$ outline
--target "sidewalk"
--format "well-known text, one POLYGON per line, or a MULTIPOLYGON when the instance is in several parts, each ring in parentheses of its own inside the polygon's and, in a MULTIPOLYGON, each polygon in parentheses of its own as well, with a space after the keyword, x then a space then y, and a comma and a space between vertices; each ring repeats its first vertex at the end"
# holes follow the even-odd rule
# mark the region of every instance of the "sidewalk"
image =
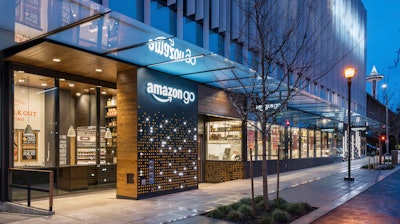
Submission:
MULTIPOLYGON (((0 213, 0 223, 27 223, 31 224, 40 223, 131 223, 165 223, 172 222, 176 224, 197 223, 215 223, 222 224, 227 222, 205 218, 198 215, 211 210, 221 205, 225 205, 235 202, 244 197, 250 197, 250 179, 238 180, 215 184, 200 184, 199 189, 168 195, 141 200, 124 200, 115 198, 115 190, 104 191, 83 195, 55 198, 54 203, 55 216, 48 217, 5 213, 0 213)), ((372 170, 360 169, 361 165, 367 164, 367 159, 352 160, 352 175, 355 179, 354 183, 342 180, 347 174, 347 162, 343 162, 334 164, 289 172, 280 174, 280 196, 291 202, 303 201, 319 208, 295 223, 311 223, 385 178, 400 169, 398 166, 393 170, 372 170)), ((269 175, 270 200, 275 197, 276 187, 276 175, 269 175)), ((260 195, 262 191, 262 178, 258 177, 254 179, 255 195, 260 195)), ((34 201, 33 206, 46 208, 48 201, 34 201)))
POLYGON ((362 224, 366 223, 373 224, 389 223, 393 224, 400 223, 400 169, 386 178, 342 205, 327 214, 314 222, 312 224, 330 224, 343 223, 362 224))

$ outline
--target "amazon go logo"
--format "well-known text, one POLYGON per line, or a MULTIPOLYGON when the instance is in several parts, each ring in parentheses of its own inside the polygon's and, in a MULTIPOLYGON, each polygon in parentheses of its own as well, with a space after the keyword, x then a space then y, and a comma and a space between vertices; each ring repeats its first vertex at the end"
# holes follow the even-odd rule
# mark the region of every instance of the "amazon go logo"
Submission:
POLYGON ((193 92, 188 91, 176 88, 148 82, 146 91, 148 94, 152 94, 153 98, 158 101, 162 103, 172 102, 173 99, 181 100, 185 104, 189 104, 190 102, 194 102, 195 98, 195 93, 193 92))

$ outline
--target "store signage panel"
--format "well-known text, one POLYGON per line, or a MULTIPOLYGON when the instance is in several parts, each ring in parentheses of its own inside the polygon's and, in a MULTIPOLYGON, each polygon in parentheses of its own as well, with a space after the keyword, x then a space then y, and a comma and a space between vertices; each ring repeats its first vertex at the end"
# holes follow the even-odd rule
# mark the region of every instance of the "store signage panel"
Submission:
MULTIPOLYGON (((275 111, 281 107, 282 105, 282 103, 280 102, 267 102, 265 105, 265 110, 263 111, 275 111)), ((262 111, 262 105, 256 105, 256 109, 260 111, 262 111)))
POLYGON ((148 94, 152 94, 153 98, 159 102, 163 103, 172 102, 173 99, 181 100, 184 104, 188 104, 195 101, 196 97, 195 93, 193 92, 184 90, 177 88, 162 85, 150 82, 147 83, 147 88, 146 90, 148 94))
POLYGON ((163 107, 168 106, 168 109, 185 110, 190 110, 197 107, 197 85, 194 83, 185 79, 177 78, 173 76, 153 70, 142 68, 138 70, 139 75, 138 82, 138 86, 139 88, 138 93, 139 99, 146 99, 144 104, 142 106, 146 107, 151 103, 152 105, 147 109, 154 109, 151 107, 163 107), (169 106, 180 107, 182 108, 173 108, 169 106))

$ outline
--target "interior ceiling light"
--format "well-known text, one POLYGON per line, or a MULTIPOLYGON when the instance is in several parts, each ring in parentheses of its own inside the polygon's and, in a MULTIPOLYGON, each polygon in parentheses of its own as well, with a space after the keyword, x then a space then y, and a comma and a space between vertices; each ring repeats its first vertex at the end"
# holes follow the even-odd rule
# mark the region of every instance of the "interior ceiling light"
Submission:
POLYGON ((46 83, 42 83, 41 86, 45 87, 45 86, 49 85, 46 83))
POLYGON ((108 93, 106 91, 102 91, 101 94, 106 95, 108 93))
POLYGON ((107 127, 104 138, 109 139, 113 138, 112 137, 112 134, 109 127, 108 129, 107 127))
POLYGON ((61 62, 61 59, 57 58, 53 58, 53 62, 61 62))
POLYGON ((81 96, 81 93, 76 93, 76 96, 81 96))
POLYGON ((71 83, 70 82, 69 87, 74 87, 74 85, 75 84, 71 83))
POLYGON ((65 78, 61 78, 58 80, 62 81, 65 81, 65 78))
POLYGON ((70 125, 70 126, 67 133, 67 137, 76 137, 76 132, 72 125, 70 125))
POLYGON ((98 72, 102 72, 102 69, 97 68, 95 71, 98 72))

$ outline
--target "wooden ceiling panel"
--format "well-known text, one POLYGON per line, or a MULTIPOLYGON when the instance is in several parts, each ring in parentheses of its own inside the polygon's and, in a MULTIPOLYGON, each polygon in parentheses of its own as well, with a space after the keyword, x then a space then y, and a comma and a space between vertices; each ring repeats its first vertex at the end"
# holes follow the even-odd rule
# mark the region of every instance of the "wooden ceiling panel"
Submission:
POLYGON ((128 69, 133 67, 133 66, 109 59, 88 53, 74 49, 47 42, 44 42, 35 46, 11 56, 7 60, 23 64, 59 71, 85 77, 111 82, 116 83, 117 73, 119 71, 128 69), (60 59, 60 62, 53 62, 54 57, 60 59), (101 69, 101 72, 97 72, 96 69, 101 69))

